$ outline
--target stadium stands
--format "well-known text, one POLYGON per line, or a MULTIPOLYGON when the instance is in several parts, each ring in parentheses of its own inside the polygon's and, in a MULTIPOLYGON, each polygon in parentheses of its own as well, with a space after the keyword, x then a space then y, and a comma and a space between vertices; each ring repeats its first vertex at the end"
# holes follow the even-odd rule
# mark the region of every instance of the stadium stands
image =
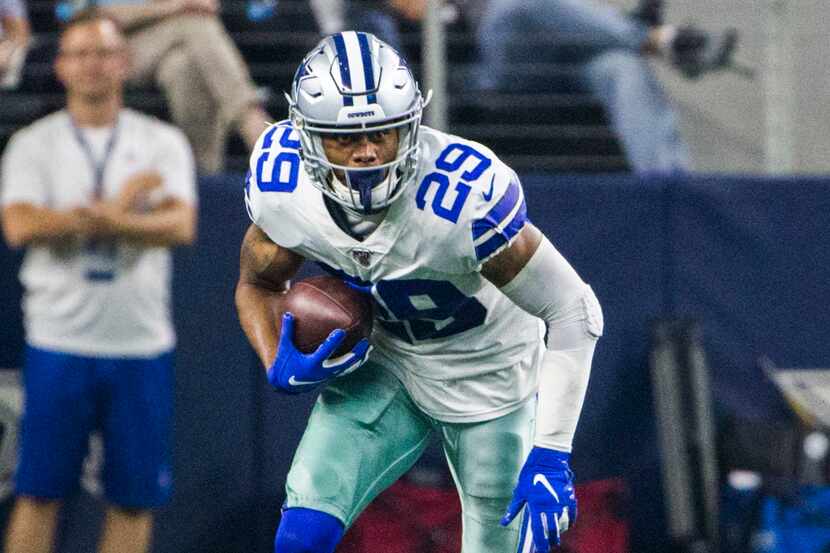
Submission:
MULTIPOLYGON (((447 42, 450 83, 450 131, 487 143, 520 173, 543 171, 576 172, 613 172, 626 170, 626 163, 616 139, 608 128, 602 109, 588 94, 567 84, 568 65, 549 65, 539 69, 547 74, 551 92, 544 94, 503 94, 483 96, 457 93, 468 79, 476 56, 473 38, 460 23, 448 28, 447 42)), ((223 21, 248 62, 255 81, 268 96, 268 111, 278 116, 286 113, 286 104, 281 92, 288 89, 298 60, 320 38, 307 2, 300 0, 281 0, 274 16, 260 21, 250 21, 246 14, 246 1, 230 0, 223 3, 223 21)), ((51 63, 55 50, 58 25, 54 0, 29 0, 29 8, 35 40, 29 56, 20 89, 0 93, 0 149, 17 128, 59 107, 62 102, 62 92, 53 75, 51 63)), ((127 101, 131 107, 168 119, 164 98, 157 89, 128 90, 127 101)), ((420 73, 420 28, 404 25, 403 38, 406 52, 416 74, 420 73)), ((242 172, 247 164, 247 154, 241 140, 235 137, 229 141, 228 171, 242 172)))

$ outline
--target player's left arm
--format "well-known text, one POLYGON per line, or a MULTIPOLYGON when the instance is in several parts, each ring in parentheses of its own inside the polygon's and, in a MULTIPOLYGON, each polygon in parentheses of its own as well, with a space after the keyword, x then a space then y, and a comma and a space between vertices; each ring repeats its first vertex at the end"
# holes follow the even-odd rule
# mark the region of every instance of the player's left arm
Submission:
POLYGON ((525 503, 530 504, 531 528, 537 551, 548 551, 550 544, 558 544, 560 532, 566 530, 576 516, 576 501, 569 461, 573 438, 586 393, 595 345, 603 330, 602 312, 594 293, 544 235, 530 223, 526 224, 512 243, 482 266, 481 272, 520 308, 544 320, 547 327, 546 345, 540 377, 534 446, 523 468, 510 506, 503 522, 507 524, 520 512, 525 503))

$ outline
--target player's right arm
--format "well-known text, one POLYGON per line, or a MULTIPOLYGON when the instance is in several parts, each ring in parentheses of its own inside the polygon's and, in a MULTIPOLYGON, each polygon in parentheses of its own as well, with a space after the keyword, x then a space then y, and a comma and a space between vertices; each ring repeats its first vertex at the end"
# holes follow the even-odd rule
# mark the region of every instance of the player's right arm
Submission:
POLYGON ((251 224, 242 242, 240 257, 240 273, 235 294, 235 301, 240 322, 247 337, 265 367, 269 367, 275 359, 279 340, 277 317, 283 310, 279 308, 282 294, 287 290, 287 283, 296 274, 304 259, 299 255, 274 243, 257 225, 251 224))
POLYGON ((235 297, 238 314, 243 329, 265 368, 268 381, 277 390, 284 393, 293 394, 314 390, 331 378, 351 372, 365 362, 371 350, 368 340, 362 339, 349 353, 336 357, 330 357, 345 337, 344 329, 336 329, 311 353, 305 354, 297 350, 293 342, 294 317, 284 312, 282 294, 288 289, 288 280, 295 275, 303 261, 303 257, 274 243, 257 225, 251 224, 243 241, 240 259, 240 277, 237 285, 235 297), (282 314, 278 325, 277 314, 282 314))

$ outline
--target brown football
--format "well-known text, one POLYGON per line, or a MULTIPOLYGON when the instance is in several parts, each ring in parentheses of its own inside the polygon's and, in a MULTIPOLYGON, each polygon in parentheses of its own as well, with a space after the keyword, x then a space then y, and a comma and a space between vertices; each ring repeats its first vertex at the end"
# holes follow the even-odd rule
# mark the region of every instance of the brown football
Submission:
POLYGON ((337 277, 324 275, 312 277, 293 283, 285 297, 285 311, 290 311, 295 317, 294 334, 294 346, 303 353, 311 353, 326 339, 333 330, 340 328, 346 330, 346 336, 334 355, 342 355, 349 352, 358 341, 369 336, 372 329, 372 301, 369 296, 352 289, 337 277))

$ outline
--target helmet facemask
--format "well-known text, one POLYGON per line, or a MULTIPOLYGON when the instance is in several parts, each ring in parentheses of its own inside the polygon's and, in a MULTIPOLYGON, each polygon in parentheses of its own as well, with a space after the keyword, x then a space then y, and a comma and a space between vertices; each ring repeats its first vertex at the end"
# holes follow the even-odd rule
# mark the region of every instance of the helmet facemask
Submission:
POLYGON ((357 130, 345 129, 309 130, 298 125, 299 121, 292 115, 292 121, 299 130, 302 154, 305 164, 315 186, 327 196, 347 209, 356 213, 369 214, 383 210, 399 197, 406 187, 415 177, 419 148, 417 140, 420 115, 411 118, 407 121, 390 123, 380 126, 357 130), (398 133, 398 142, 395 158, 389 161, 368 167, 356 167, 336 164, 328 160, 323 143, 323 136, 327 134, 364 134, 394 128, 398 133), (343 177, 339 179, 335 172, 343 177))
MULTIPOLYGON (((419 149, 419 130, 422 111, 426 104, 411 73, 402 58, 389 46, 369 34, 346 32, 326 38, 303 62, 298 70, 289 100, 290 119, 300 135, 301 153, 305 168, 315 186, 328 197, 348 210, 360 214, 378 213, 390 205, 415 178, 419 149), (323 143, 324 135, 349 134, 368 134, 389 129, 398 130, 398 144, 394 159, 369 167, 354 167, 336 164, 328 160, 323 143), (346 87, 344 63, 348 58, 344 44, 348 41, 356 45, 356 37, 361 41, 362 63, 372 68, 377 79, 366 77, 366 89, 356 90, 346 87), (337 178, 335 171, 343 177, 337 178)), ((355 74, 361 73, 358 65, 350 70, 355 74)), ((352 48, 352 61, 356 57, 352 48)))

